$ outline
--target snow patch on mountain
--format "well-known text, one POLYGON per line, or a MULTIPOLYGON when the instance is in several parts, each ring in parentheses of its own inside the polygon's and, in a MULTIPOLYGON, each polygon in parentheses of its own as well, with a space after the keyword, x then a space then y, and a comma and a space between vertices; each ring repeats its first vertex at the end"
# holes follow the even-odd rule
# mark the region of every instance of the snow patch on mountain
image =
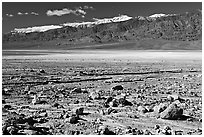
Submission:
POLYGON ((165 14, 154 14, 148 17, 153 18, 157 18, 165 16, 168 16, 165 14))
POLYGON ((162 14, 155 14, 148 16, 151 18, 158 18, 162 17, 173 16, 177 14, 166 14, 160 13, 162 14))
POLYGON ((103 23, 117 22, 125 21, 133 18, 126 15, 120 15, 120 16, 112 18, 96 19, 95 17, 94 19, 98 24, 103 23))
POLYGON ((78 27, 80 26, 85 27, 91 27, 95 25, 109 23, 114 22, 118 22, 125 21, 133 18, 126 15, 119 15, 121 16, 110 18, 106 18, 102 19, 92 18, 96 21, 92 22, 88 22, 74 23, 66 23, 62 24, 65 26, 78 27))

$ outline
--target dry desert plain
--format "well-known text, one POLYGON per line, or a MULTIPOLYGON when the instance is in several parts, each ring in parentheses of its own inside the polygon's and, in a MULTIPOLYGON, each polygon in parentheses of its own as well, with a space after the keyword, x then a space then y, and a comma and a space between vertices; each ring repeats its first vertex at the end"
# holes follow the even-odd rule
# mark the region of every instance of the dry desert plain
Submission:
POLYGON ((62 134, 77 135, 81 134, 86 135, 105 135, 103 134, 123 135, 127 134, 134 135, 155 135, 159 134, 168 135, 202 135, 202 51, 136 51, 120 50, 116 51, 112 50, 67 50, 63 51, 43 50, 39 51, 35 50, 2 50, 2 130, 3 134, 24 134, 35 135, 39 134, 44 135, 57 135, 62 134))

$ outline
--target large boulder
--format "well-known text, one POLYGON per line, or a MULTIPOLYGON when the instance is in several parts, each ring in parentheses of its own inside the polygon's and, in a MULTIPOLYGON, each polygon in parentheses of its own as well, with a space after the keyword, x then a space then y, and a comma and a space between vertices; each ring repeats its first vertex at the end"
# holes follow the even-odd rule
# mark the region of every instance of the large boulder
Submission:
POLYGON ((153 112, 159 113, 163 112, 168 106, 168 104, 166 103, 161 103, 158 105, 154 106, 153 110, 155 111, 153 112))
POLYGON ((170 105, 164 110, 164 111, 160 113, 160 118, 164 119, 175 120, 181 117, 183 113, 183 109, 179 107, 174 103, 170 105))
POLYGON ((123 90, 124 89, 122 85, 117 85, 113 87, 112 86, 112 90, 123 90))

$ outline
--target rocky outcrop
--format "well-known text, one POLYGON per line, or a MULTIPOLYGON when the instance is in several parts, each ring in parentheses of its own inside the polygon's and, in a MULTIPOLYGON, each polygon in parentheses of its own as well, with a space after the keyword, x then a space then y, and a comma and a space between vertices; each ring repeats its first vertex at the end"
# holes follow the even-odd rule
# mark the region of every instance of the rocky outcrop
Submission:
POLYGON ((160 118, 165 119, 174 120, 178 119, 182 116, 183 112, 183 109, 179 107, 174 103, 173 103, 167 107, 164 111, 160 113, 160 118))

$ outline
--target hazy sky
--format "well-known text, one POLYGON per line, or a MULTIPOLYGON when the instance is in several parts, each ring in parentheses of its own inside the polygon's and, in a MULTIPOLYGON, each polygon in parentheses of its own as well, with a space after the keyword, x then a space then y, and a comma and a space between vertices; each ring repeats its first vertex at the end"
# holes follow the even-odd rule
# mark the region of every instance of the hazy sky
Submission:
POLYGON ((147 16, 158 13, 170 14, 175 13, 182 13, 196 9, 202 9, 202 3, 200 2, 189 3, 179 2, 180 3, 174 2, 169 3, 165 2, 161 3, 161 2, 129 2, 110 2, 112 3, 106 2, 102 3, 98 2, 80 2, 76 3, 72 2, 40 2, 2 2, 2 29, 3 33, 11 31, 15 28, 19 28, 32 26, 36 26, 56 24, 60 24, 68 22, 76 22, 89 21, 93 21, 93 18, 101 18, 118 16, 119 14, 124 15, 133 16, 131 17, 140 16, 147 16))

